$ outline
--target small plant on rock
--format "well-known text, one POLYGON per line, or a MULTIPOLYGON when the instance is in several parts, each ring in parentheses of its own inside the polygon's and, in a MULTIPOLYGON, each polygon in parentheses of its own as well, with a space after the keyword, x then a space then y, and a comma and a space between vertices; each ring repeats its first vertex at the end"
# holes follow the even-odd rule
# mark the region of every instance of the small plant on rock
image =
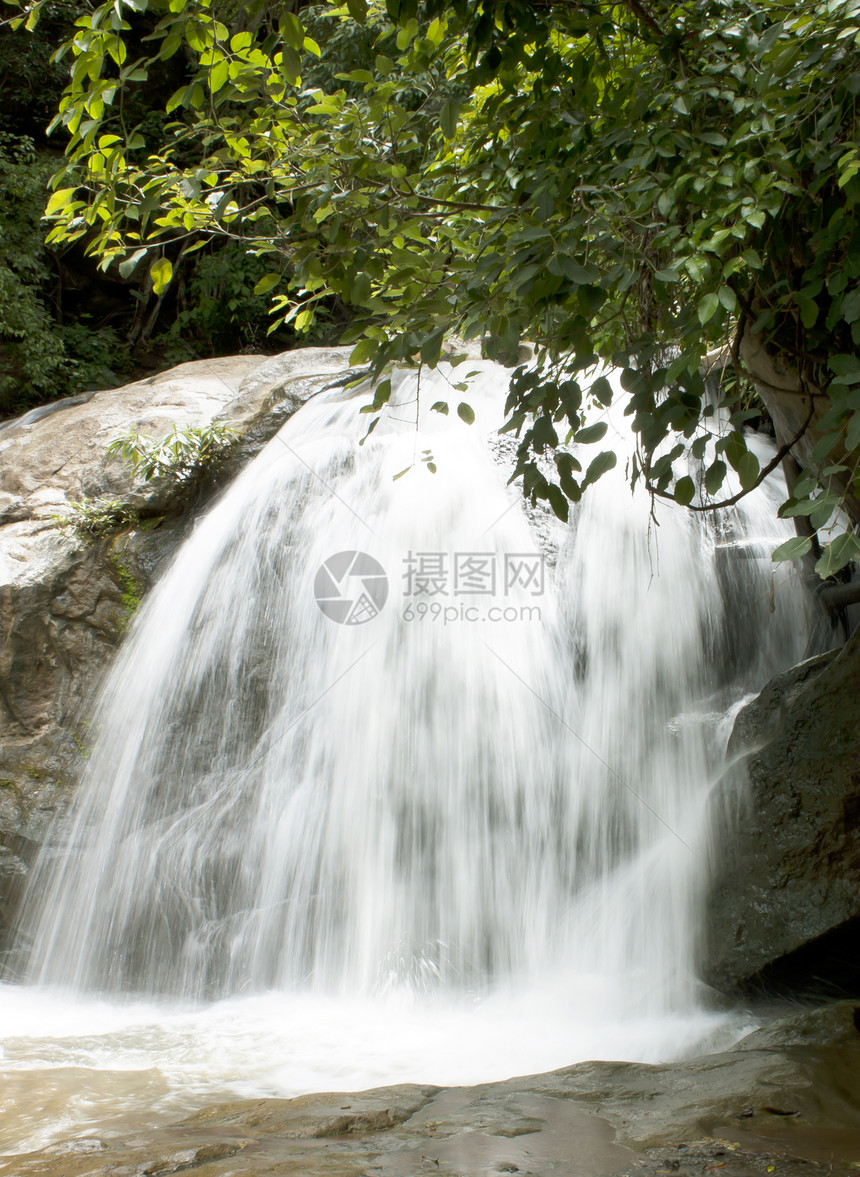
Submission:
MULTIPOLYGON (((116 438, 107 449, 107 457, 120 457, 130 465, 132 475, 146 482, 161 478, 170 492, 184 487, 184 499, 195 487, 196 482, 218 465, 237 440, 238 432, 226 422, 216 421, 205 426, 180 430, 174 424, 167 436, 159 440, 140 434, 136 428, 116 438)), ((71 502, 68 514, 52 517, 55 525, 86 540, 93 540, 123 528, 147 526, 141 519, 139 510, 126 501, 102 498, 95 498, 71 502)))
POLYGON ((108 449, 108 457, 121 457, 130 465, 133 475, 147 481, 157 478, 166 478, 176 483, 186 483, 202 472, 213 468, 236 443, 237 431, 225 422, 215 421, 206 426, 181 430, 174 425, 166 437, 158 440, 142 435, 135 428, 115 439, 108 449))
POLYGON ((137 526, 140 521, 137 512, 123 501, 98 498, 69 502, 69 514, 53 516, 53 523, 62 530, 73 533, 83 539, 92 540, 124 527, 137 526))

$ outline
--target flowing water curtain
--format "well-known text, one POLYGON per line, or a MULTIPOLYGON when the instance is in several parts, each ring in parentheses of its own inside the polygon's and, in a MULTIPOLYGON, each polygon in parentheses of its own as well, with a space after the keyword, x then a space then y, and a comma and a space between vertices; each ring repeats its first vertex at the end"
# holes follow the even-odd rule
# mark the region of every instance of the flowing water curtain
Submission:
MULTIPOLYGON (((450 378, 443 369, 418 390, 415 376, 400 379, 381 425, 366 441, 365 392, 336 389, 318 395, 294 416, 200 523, 138 615, 103 693, 94 749, 57 863, 46 856, 35 874, 21 926, 36 930, 29 975, 78 987, 200 997, 277 987, 365 993, 392 986, 470 990, 562 969, 595 1010, 662 1011, 693 1002, 696 908, 707 876, 708 792, 720 756, 707 697, 734 688, 719 657, 738 602, 766 619, 773 527, 742 505, 734 519, 760 546, 740 578, 725 574, 711 525, 672 507, 652 527, 646 498, 632 499, 619 471, 606 476, 604 493, 580 503, 569 530, 541 510, 529 521, 491 434, 501 421, 508 374, 483 362, 468 392, 476 423, 429 410, 450 378), (540 597, 520 592, 507 622, 407 618, 403 581, 408 557, 477 552, 503 562, 510 554, 538 553, 554 568, 540 597), (338 552, 366 551, 388 575, 390 599, 368 624, 337 624, 313 596, 319 573, 338 552)), ((747 627, 746 638, 755 649, 742 688, 793 660, 802 630, 798 589, 786 584, 775 627, 747 627)))

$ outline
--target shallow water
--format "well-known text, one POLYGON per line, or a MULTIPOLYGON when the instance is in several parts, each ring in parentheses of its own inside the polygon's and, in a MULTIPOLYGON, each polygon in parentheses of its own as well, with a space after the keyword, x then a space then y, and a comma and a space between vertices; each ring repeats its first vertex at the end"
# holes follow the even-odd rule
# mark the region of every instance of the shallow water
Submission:
POLYGON ((406 1081, 443 1086, 481 1082, 560 1068, 581 1060, 600 1058, 656 1062, 726 1047, 753 1026, 749 1017, 703 1012, 596 1022, 589 1015, 589 994, 574 992, 563 977, 539 991, 499 993, 469 1000, 416 998, 412 993, 389 994, 383 999, 347 999, 277 993, 231 999, 200 1006, 84 999, 61 991, 0 985, 0 1152, 27 1152, 68 1137, 126 1133, 173 1120, 204 1105, 236 1097, 289 1096, 327 1090, 354 1090, 406 1081))

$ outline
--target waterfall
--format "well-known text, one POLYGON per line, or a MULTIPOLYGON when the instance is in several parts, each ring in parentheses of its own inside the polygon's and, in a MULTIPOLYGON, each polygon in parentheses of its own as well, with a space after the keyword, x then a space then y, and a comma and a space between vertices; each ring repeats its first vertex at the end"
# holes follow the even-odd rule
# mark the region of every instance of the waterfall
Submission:
MULTIPOLYGON (((624 481, 624 456, 562 524, 509 488, 511 444, 498 439, 508 376, 496 365, 476 361, 468 392, 456 392, 452 370, 401 374, 378 427, 367 438, 366 390, 326 389, 297 412, 202 518, 136 616, 101 692, 88 764, 57 848, 45 853, 32 879, 20 924, 22 968, 30 981, 92 993, 207 999, 277 992, 345 997, 396 993, 480 995, 560 976, 583 1018, 657 1016, 697 1006, 696 939, 711 847, 708 798, 722 758, 721 720, 731 703, 804 654, 809 628, 803 595, 791 572, 770 563, 770 550, 792 532, 776 515, 780 486, 769 483, 716 521, 663 503, 650 516, 647 496, 624 481), (455 413, 459 399, 476 410, 471 426, 455 413)), ((625 428, 610 415, 612 446, 630 447, 625 428)))

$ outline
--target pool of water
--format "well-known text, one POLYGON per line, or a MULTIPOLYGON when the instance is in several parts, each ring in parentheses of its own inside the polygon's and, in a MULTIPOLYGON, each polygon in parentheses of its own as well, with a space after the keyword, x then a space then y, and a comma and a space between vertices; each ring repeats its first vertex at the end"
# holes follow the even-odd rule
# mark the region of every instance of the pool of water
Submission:
POLYGON ((29 1152, 61 1139, 91 1135, 119 1135, 175 1120, 204 1105, 238 1097, 287 1097, 316 1091, 353 1090, 410 1081, 443 1086, 475 1083, 560 1068, 587 1059, 620 1059, 657 1062, 725 1048, 753 1026, 748 1016, 713 1012, 597 1019, 582 987, 559 981, 537 990, 444 1001, 400 992, 361 1001, 271 992, 201 1005, 82 999, 54 990, 0 985, 0 1153, 29 1152))

